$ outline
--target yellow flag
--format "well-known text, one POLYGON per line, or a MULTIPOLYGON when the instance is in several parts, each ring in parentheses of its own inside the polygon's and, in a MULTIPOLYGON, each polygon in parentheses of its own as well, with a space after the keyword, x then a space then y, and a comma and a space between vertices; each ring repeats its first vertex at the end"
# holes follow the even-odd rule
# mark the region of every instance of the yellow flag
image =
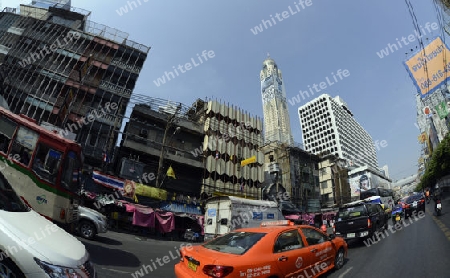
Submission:
POLYGON ((168 169, 166 174, 168 175, 166 176, 173 177, 171 178, 176 179, 175 173, 172 167, 170 166, 168 169))

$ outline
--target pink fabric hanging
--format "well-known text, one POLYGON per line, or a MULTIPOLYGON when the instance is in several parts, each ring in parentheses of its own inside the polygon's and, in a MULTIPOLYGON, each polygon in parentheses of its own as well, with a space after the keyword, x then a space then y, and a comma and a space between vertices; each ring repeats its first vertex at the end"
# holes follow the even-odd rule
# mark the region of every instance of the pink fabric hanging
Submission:
POLYGON ((140 209, 136 208, 134 212, 133 219, 133 225, 144 227, 153 228, 155 227, 155 212, 150 208, 144 209, 140 209))
POLYGON ((200 225, 201 229, 201 234, 204 235, 204 216, 197 216, 197 223, 200 225))
POLYGON ((157 221, 158 219, 159 226, 158 224, 159 231, 164 233, 168 233, 174 230, 175 228, 175 218, 173 213, 171 212, 162 212, 158 211, 155 214, 157 221))

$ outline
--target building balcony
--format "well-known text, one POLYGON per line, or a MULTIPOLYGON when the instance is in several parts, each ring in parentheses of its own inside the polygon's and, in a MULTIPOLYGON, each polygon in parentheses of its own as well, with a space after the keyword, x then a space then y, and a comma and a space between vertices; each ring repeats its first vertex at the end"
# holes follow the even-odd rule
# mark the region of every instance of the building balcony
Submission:
POLYGON ((93 109, 91 108, 86 115, 86 118, 88 118, 88 115, 92 115, 96 121, 112 126, 116 126, 121 124, 121 121, 119 117, 117 116, 105 114, 102 113, 102 110, 97 109, 93 109))
MULTIPOLYGON (((161 153, 161 143, 157 143, 143 138, 136 135, 128 135, 123 141, 123 145, 121 146, 128 148, 140 151, 152 156, 159 157, 161 153)), ((172 148, 165 146, 166 153, 163 159, 168 160, 175 161, 178 163, 184 164, 199 168, 203 168, 203 159, 201 155, 196 157, 190 153, 190 150, 184 150, 172 148)))
POLYGON ((132 90, 130 89, 126 89, 125 87, 115 84, 114 84, 110 82, 101 80, 99 87, 100 88, 104 90, 109 91, 121 96, 129 98, 131 96, 132 90))
MULTIPOLYGON (((137 105, 134 107, 134 111, 138 112, 143 115, 145 115, 145 118, 155 120, 159 122, 166 123, 167 121, 167 114, 162 113, 146 107, 144 106, 137 105)), ((176 126, 180 127, 184 129, 189 130, 193 133, 203 134, 204 133, 203 129, 203 125, 197 122, 195 122, 181 116, 176 119, 178 120, 177 121, 176 126)))
POLYGON ((118 59, 114 59, 111 61, 111 65, 113 65, 125 70, 138 74, 140 73, 142 67, 139 67, 128 63, 122 60, 118 59))

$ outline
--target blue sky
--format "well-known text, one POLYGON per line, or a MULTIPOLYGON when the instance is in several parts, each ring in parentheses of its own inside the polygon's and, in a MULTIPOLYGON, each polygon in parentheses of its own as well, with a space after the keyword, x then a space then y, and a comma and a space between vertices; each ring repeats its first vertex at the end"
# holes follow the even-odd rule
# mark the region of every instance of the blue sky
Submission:
MULTIPOLYGON (((239 106, 255 115, 262 116, 259 74, 263 62, 268 52, 282 70, 288 99, 329 77, 339 69, 347 69, 351 75, 322 91, 332 96, 340 95, 348 105, 357 121, 367 130, 374 140, 387 140, 387 146, 378 151, 379 166, 388 165, 391 177, 395 180, 416 173, 420 146, 417 141, 418 131, 414 124, 416 120, 415 88, 402 63, 406 58, 406 52, 418 45, 416 41, 382 58, 376 54, 389 43, 394 44, 397 38, 414 34, 414 27, 405 2, 388 0, 371 1, 341 0, 336 1, 312 0, 312 5, 296 13, 255 35, 250 29, 278 13, 296 9, 294 1, 270 1, 266 0, 226 1, 199 0, 193 1, 134 0, 139 7, 131 9, 126 0, 72 0, 72 6, 92 11, 91 20, 113 27, 130 34, 129 39, 152 47, 135 88, 136 93, 182 102, 189 105, 197 98, 213 97, 239 106), (214 52, 214 57, 158 87, 153 81, 180 64, 185 64, 204 50, 214 52), (128 12, 123 11, 127 5, 128 12)), ((432 0, 411 0, 419 22, 423 27, 426 22, 439 23, 432 0)), ((297 108, 311 99, 306 99, 296 106, 289 105, 292 129, 295 141, 302 142, 297 108)), ((2 0, 3 6, 14 7, 29 1, 2 0)), ((441 34, 439 29, 425 37, 432 37, 441 34)))

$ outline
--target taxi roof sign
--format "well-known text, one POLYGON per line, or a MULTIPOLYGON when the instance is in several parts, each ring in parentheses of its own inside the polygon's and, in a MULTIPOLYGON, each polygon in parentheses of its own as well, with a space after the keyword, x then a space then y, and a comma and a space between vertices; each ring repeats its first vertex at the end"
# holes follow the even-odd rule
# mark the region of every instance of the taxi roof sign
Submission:
POLYGON ((295 223, 289 220, 277 220, 275 221, 263 221, 260 226, 262 227, 275 226, 293 226, 294 224, 295 223))

